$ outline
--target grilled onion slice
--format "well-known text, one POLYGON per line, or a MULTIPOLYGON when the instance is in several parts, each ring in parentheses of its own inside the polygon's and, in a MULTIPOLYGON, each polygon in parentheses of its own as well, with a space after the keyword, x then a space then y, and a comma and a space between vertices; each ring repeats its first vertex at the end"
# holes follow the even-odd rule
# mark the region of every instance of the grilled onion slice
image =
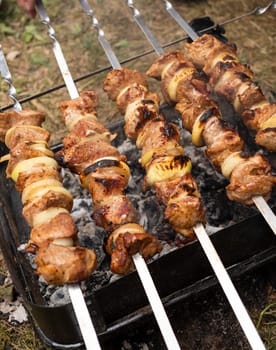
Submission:
POLYGON ((177 92, 177 88, 180 81, 191 75, 195 72, 195 69, 190 67, 186 67, 177 71, 170 81, 168 87, 168 93, 170 97, 170 98, 173 102, 177 102, 177 98, 176 96, 177 92))
POLYGON ((141 163, 142 167, 146 167, 147 164, 152 161, 154 157, 158 157, 159 154, 160 156, 165 153, 169 156, 173 156, 184 155, 184 151, 182 146, 180 145, 175 145, 175 143, 173 143, 173 147, 169 148, 169 145, 167 145, 168 149, 160 148, 151 149, 144 154, 142 156, 140 160, 138 161, 141 163))
POLYGON ((236 166, 245 161, 245 158, 241 156, 241 152, 236 152, 232 153, 225 159, 221 165, 221 171, 224 176, 229 179, 231 175, 232 172, 236 166))
POLYGON ((35 226, 41 224, 50 220, 56 216, 61 213, 68 213, 69 215, 69 211, 64 208, 60 207, 51 207, 34 215, 33 216, 33 226, 35 226))
POLYGON ((54 154, 48 147, 48 143, 46 141, 40 140, 42 141, 35 141, 31 143, 30 147, 33 149, 38 150, 44 153, 46 157, 47 156, 50 156, 48 157, 54 158, 54 154))
POLYGON ((27 186, 26 191, 26 193, 24 189, 22 197, 22 203, 25 204, 27 203, 25 202, 31 201, 38 197, 40 197, 42 198, 47 192, 52 191, 56 193, 59 193, 71 198, 72 198, 72 196, 70 192, 66 189, 59 183, 57 184, 52 184, 48 186, 39 186, 32 188, 29 191, 27 186), (24 199, 23 201, 23 197, 24 195, 24 199))
POLYGON ((161 80, 165 80, 164 79, 167 75, 168 71, 174 63, 174 61, 173 61, 169 63, 164 67, 164 69, 162 71, 161 76, 161 80))
POLYGON ((79 114, 75 112, 67 114, 65 120, 65 124, 68 130, 71 131, 72 131, 74 127, 80 120, 84 119, 93 121, 97 120, 97 116, 94 114, 93 113, 79 114))
POLYGON ((195 121, 192 130, 192 134, 191 136, 192 142, 195 146, 200 147, 204 145, 204 140, 203 142, 202 134, 204 130, 205 124, 205 122, 202 122, 201 119, 202 114, 198 116, 195 121))
POLYGON ((7 154, 1 157, 0 158, 0 163, 7 161, 11 160, 10 159, 10 154, 7 154))
POLYGON ((146 180, 147 184, 150 186, 157 182, 164 181, 174 177, 186 174, 191 172, 192 164, 191 160, 186 156, 163 156, 165 157, 158 158, 152 161, 148 167, 147 171, 146 180))
POLYGON ((11 177, 14 182, 16 182, 20 173, 28 170, 33 167, 39 166, 43 166, 50 167, 58 168, 58 164, 55 160, 55 159, 45 156, 40 156, 42 157, 37 157, 24 160, 17 163, 13 170, 12 169, 11 177))
POLYGON ((22 198, 22 203, 24 204, 27 202, 25 201, 31 200, 35 196, 43 189, 51 189, 54 187, 62 187, 62 185, 59 180, 51 178, 49 179, 45 179, 34 182, 33 183, 29 185, 23 190, 21 200, 22 198))
POLYGON ((84 175, 87 175, 91 172, 93 172, 97 170, 97 168, 105 168, 105 172, 109 172, 107 171, 113 172, 114 170, 118 173, 127 178, 131 177, 130 176, 130 170, 128 166, 125 162, 119 160, 115 157, 104 157, 96 160, 84 170, 84 175))
POLYGON ((54 240, 53 239, 52 243, 57 245, 68 246, 73 246, 74 244, 73 239, 71 238, 58 238, 54 240))
POLYGON ((267 120, 261 124, 261 130, 264 130, 270 128, 275 128, 276 126, 276 114, 273 115, 267 120))

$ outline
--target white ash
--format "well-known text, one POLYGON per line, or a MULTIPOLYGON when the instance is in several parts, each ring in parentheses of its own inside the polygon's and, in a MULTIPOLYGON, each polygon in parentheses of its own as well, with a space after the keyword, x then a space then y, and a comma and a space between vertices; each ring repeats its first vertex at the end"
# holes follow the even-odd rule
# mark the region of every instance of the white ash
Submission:
POLYGON ((60 306, 71 302, 67 286, 61 286, 63 287, 55 288, 52 292, 50 294, 48 289, 49 297, 49 304, 55 306, 60 306))
POLYGON ((8 315, 8 322, 11 323, 18 323, 20 324, 28 321, 28 314, 21 301, 18 299, 14 301, 13 301, 5 299, 4 300, 0 302, 0 313, 5 314, 3 315, 8 315))
POLYGON ((14 301, 14 292, 13 294, 14 289, 12 281, 10 274, 7 274, 1 284, 0 297, 0 310, 1 318, 6 317, 9 323, 16 323, 20 324, 28 320, 28 315, 26 310, 23 305, 23 301, 19 295, 14 301))

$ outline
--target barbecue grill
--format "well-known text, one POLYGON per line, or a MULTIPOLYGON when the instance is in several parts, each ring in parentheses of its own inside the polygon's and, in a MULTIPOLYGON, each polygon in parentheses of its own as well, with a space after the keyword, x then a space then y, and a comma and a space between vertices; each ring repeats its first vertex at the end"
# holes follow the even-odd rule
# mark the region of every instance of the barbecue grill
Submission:
MULTIPOLYGON (((32 316, 37 329, 44 341, 49 344, 61 348, 80 348, 82 341, 78 326, 70 302, 60 306, 54 306, 47 304, 35 277, 29 259, 17 248, 26 241, 29 230, 21 215, 21 206, 19 197, 13 186, 5 177, 5 168, 2 163, 1 168, 1 225, 1 246, 16 288, 23 297, 27 308, 32 316)), ((209 213, 209 219, 212 224, 209 229, 212 240, 222 259, 233 275, 239 275, 252 269, 275 261, 275 237, 259 213, 255 209, 243 208, 234 204, 229 206, 227 212, 221 212, 216 216, 212 209, 220 207, 225 197, 222 190, 225 183, 219 178, 214 179, 200 180, 205 186, 205 199, 209 213), (216 200, 209 203, 211 196, 216 200), (217 230, 213 229, 217 225, 221 227, 217 230)), ((176 235, 162 222, 159 234, 166 235, 161 237, 167 244, 172 246, 168 253, 161 256, 149 263, 149 268, 164 304, 170 310, 201 292, 209 289, 217 283, 215 279, 198 242, 190 242, 180 241, 178 246, 171 243, 176 235)), ((100 340, 105 343, 127 332, 135 334, 136 330, 143 325, 154 322, 149 306, 138 278, 136 271, 111 283, 106 284, 91 291, 86 287, 86 301, 100 340)), ((148 217, 153 210, 160 210, 150 195, 145 200, 143 209, 147 208, 148 217)), ((125 141, 122 132, 123 123, 120 122, 109 127, 120 135, 117 140, 119 146, 125 141)), ((138 184, 141 179, 138 159, 133 158, 133 164, 138 174, 138 184)), ((194 174, 200 178, 200 166, 195 166, 194 174)), ((275 196, 273 196, 269 204, 274 210, 275 196)), ((154 220, 148 223, 152 231, 156 224, 154 220)), ((1 155, 8 151, 1 144, 1 155)), ((169 117, 177 123, 177 116, 173 115, 169 117)), ((187 137, 183 130, 183 141, 187 137)), ((193 153, 193 147, 187 151, 193 153)), ((87 286, 92 287, 93 282, 87 286)), ((135 186, 131 191, 135 192, 135 186)))

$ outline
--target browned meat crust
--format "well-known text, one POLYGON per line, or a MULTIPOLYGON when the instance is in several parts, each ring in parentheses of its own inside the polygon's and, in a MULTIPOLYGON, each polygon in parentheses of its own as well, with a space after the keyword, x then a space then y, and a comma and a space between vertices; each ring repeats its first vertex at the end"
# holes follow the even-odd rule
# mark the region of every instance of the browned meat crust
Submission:
POLYGON ((237 166, 233 171, 231 177, 231 183, 226 187, 227 193, 229 198, 243 203, 247 205, 253 204, 252 197, 260 195, 264 197, 267 201, 270 197, 271 191, 273 186, 276 182, 276 178, 271 175, 271 168, 268 162, 263 156, 257 154, 254 156, 249 158, 244 162, 237 166))
POLYGON ((42 275, 49 284, 61 285, 65 283, 75 283, 87 279, 96 268, 96 256, 94 252, 83 247, 70 247, 62 246, 51 243, 51 244, 45 247, 44 246, 39 250, 35 260, 37 267, 37 274, 42 275))
POLYGON ((41 224, 37 225, 31 230, 30 237, 29 241, 26 247, 26 250, 33 253, 43 246, 47 246, 56 239, 65 238, 72 238, 77 244, 77 234, 74 222, 70 214, 65 212, 57 215, 48 221, 41 224))
MULTIPOLYGON (((6 133, 8 130, 15 126, 26 125, 37 126, 41 126, 41 125, 45 119, 45 114, 40 112, 29 110, 25 110, 20 112, 12 111, 7 111, 3 113, 0 113, 0 141, 4 142, 6 133)), ((12 146, 7 146, 10 147, 12 146)))
POLYGON ((147 86, 147 83, 146 76, 137 71, 134 70, 130 71, 130 70, 126 68, 122 68, 120 69, 115 69, 108 73, 105 79, 103 87, 104 90, 108 95, 111 100, 115 101, 120 92, 129 85, 136 84, 144 86, 147 86))

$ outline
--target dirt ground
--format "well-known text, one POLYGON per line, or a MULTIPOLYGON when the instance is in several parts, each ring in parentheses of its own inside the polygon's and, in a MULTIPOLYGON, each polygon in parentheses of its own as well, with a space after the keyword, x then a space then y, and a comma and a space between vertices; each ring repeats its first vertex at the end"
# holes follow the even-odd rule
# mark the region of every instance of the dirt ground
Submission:
MULTIPOLYGON (((58 143, 66 133, 61 121, 58 105, 63 99, 70 99, 66 88, 62 87, 63 81, 52 52, 52 43, 47 34, 47 27, 40 22, 39 16, 31 20, 19 10, 14 0, 3 0, 0 10, 0 43, 6 56, 19 99, 22 103, 23 108, 39 109, 47 114, 45 128, 52 132, 51 144, 58 143), (45 93, 54 87, 54 92, 45 93), (43 96, 32 98, 39 93, 43 96)), ((110 65, 98 42, 96 30, 91 26, 91 21, 82 11, 78 1, 69 2, 53 0, 45 0, 44 4, 63 51, 73 78, 78 80, 77 84, 78 90, 92 89, 97 92, 99 103, 98 109, 99 119, 107 125, 122 117, 116 112, 114 104, 109 102, 102 89, 102 82, 110 65)), ((267 97, 271 98, 276 90, 276 75, 275 46, 276 28, 275 24, 276 10, 272 10, 260 16, 250 15, 225 24, 226 37, 237 44, 240 59, 250 64, 256 78, 267 97)), ((133 19, 131 10, 127 6, 125 1, 94 0, 89 2, 93 5, 95 14, 119 60, 123 62, 151 50, 151 46, 146 40, 133 19)), ((187 21, 199 17, 210 16, 216 24, 220 24, 249 12, 257 6, 265 6, 269 1, 259 0, 235 0, 231 1, 219 0, 208 1, 200 0, 172 0, 172 4, 187 21)), ((185 37, 185 32, 167 15, 162 0, 136 0, 135 4, 146 22, 162 45, 185 37)), ((20 350, 43 349, 44 347, 34 333, 30 324, 26 322, 19 326, 10 325, 6 319, 0 319, 0 349, 16 349, 20 350)), ((262 289, 264 303, 260 303, 256 309, 252 308, 252 313, 255 323, 262 314, 260 325, 262 336, 270 350, 276 349, 276 326, 275 322, 276 312, 276 299, 274 290, 270 285, 262 289), (265 312, 266 306, 269 316, 265 312)), ((156 56, 154 52, 129 61, 124 66, 145 71, 156 56)), ((0 107, 5 107, 11 103, 7 96, 7 83, 0 81, 0 107)), ((0 298, 13 296, 12 284, 4 285, 0 284, 0 298)), ((2 258, 0 276, 4 280, 7 274, 2 258)), ((183 42, 171 46, 171 48, 182 48, 183 42)), ((158 89, 158 84, 150 82, 153 88, 158 89)), ((245 349, 238 344, 233 350, 245 349)), ((199 346, 191 350, 206 350, 199 346)), ((214 350, 223 349, 219 347, 207 347, 214 350)), ((118 344, 114 350, 120 349, 118 344)))

